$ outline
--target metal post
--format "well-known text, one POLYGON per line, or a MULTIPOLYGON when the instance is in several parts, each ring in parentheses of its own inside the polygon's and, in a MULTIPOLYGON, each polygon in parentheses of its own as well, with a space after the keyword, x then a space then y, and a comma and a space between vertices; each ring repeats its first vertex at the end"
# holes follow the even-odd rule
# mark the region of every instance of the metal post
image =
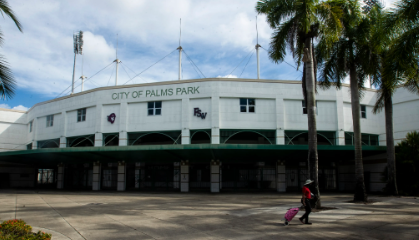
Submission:
POLYGON ((259 48, 262 47, 258 44, 256 44, 255 49, 256 49, 257 61, 257 79, 260 79, 260 69, 259 54, 259 48))
POLYGON ((115 63, 116 61, 116 73, 115 82, 115 86, 117 86, 118 82, 118 67, 119 63, 120 63, 122 62, 118 59, 114 60, 115 63))
POLYGON ((75 76, 75 72, 76 58, 77 53, 75 53, 74 58, 73 72, 72 83, 72 89, 71 94, 74 94, 74 90, 75 76))
POLYGON ((81 93, 84 89, 84 79, 87 78, 87 76, 86 78, 83 74, 80 78, 82 79, 81 89, 81 93))
POLYGON ((179 50, 179 75, 178 73, 179 77, 178 75, 178 80, 181 80, 181 57, 182 47, 180 46, 176 49, 179 50))

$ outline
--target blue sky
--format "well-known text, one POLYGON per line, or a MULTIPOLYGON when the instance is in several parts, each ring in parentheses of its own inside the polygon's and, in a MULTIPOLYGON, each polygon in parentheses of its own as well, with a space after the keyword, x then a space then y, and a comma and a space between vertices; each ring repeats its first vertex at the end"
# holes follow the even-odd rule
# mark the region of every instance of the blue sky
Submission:
MULTIPOLYGON (((72 77, 74 55, 73 50, 73 33, 80 30, 84 31, 84 42, 83 55, 77 55, 76 80, 82 75, 86 76, 85 90, 99 87, 115 85, 115 63, 96 75, 92 75, 113 62, 115 58, 117 38, 118 38, 118 57, 122 62, 119 69, 119 84, 123 84, 174 50, 179 46, 179 19, 182 18, 182 46, 185 51, 206 77, 230 77, 257 78, 255 49, 256 39, 256 14, 255 10, 256 0, 213 0, 209 1, 173 0, 148 1, 144 0, 64 0, 60 1, 54 0, 9 0, 10 5, 23 25, 24 32, 20 33, 9 18, 2 18, 0 24, 5 40, 0 52, 8 61, 18 83, 16 94, 12 100, 0 101, 0 107, 19 109, 24 110, 39 102, 55 98, 64 91, 61 96, 69 94, 72 77)), ((296 80, 301 79, 301 73, 286 63, 275 64, 270 61, 265 50, 269 48, 270 38, 272 31, 267 24, 264 16, 258 16, 259 43, 265 49, 260 50, 261 72, 261 79, 296 80)), ((178 72, 178 52, 177 50, 133 80, 128 84, 177 80, 178 72)), ((193 68, 187 57, 183 53, 183 79, 202 78, 193 68)), ((286 62, 295 65, 292 56, 287 55, 286 62)), ((394 0, 386 0, 386 5, 390 7, 394 0)), ((74 92, 81 91, 79 86, 74 92)), ((81 82, 77 80, 76 87, 81 82)))

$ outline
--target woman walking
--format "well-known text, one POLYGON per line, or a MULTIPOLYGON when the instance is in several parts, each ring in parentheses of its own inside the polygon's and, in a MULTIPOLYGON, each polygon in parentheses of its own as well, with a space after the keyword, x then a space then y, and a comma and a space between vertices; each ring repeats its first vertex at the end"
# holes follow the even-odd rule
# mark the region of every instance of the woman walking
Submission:
POLYGON ((311 207, 310 203, 311 195, 312 195, 310 190, 309 187, 313 182, 312 180, 308 179, 305 183, 302 189, 302 196, 301 203, 304 205, 305 209, 305 214, 300 218, 299 219, 301 223, 310 225, 313 224, 309 222, 309 215, 311 212, 311 207), (305 218, 305 222, 304 220, 305 218))

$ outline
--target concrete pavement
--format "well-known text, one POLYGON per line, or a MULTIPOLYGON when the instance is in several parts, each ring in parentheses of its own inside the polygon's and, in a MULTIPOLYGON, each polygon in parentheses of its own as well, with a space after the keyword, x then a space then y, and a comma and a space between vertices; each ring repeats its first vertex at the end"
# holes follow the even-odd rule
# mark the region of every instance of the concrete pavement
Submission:
POLYGON ((224 193, 218 194, 196 193, 164 193, 68 191, 46 190, 33 191, 25 190, 0 190, 0 221, 17 218, 24 220, 36 230, 52 233, 54 239, 178 239, 186 240, 194 239, 336 239, 419 239, 419 199, 414 197, 398 198, 392 197, 370 196, 376 202, 372 204, 356 204, 348 202, 353 195, 337 193, 322 195, 323 206, 338 208, 310 214, 311 226, 301 224, 297 218, 302 215, 301 211, 287 228, 281 220, 287 209, 299 206, 300 194, 258 193, 224 193))

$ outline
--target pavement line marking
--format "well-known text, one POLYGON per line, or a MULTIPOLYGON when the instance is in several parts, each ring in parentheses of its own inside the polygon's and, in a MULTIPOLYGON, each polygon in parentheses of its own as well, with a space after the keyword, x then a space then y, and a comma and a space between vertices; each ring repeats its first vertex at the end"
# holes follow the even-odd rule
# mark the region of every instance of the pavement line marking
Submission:
POLYGON ((63 220, 77 232, 83 239, 87 240, 84 236, 71 225, 57 210, 48 203, 40 196, 39 196, 45 203, 57 213, 58 213, 63 220))

